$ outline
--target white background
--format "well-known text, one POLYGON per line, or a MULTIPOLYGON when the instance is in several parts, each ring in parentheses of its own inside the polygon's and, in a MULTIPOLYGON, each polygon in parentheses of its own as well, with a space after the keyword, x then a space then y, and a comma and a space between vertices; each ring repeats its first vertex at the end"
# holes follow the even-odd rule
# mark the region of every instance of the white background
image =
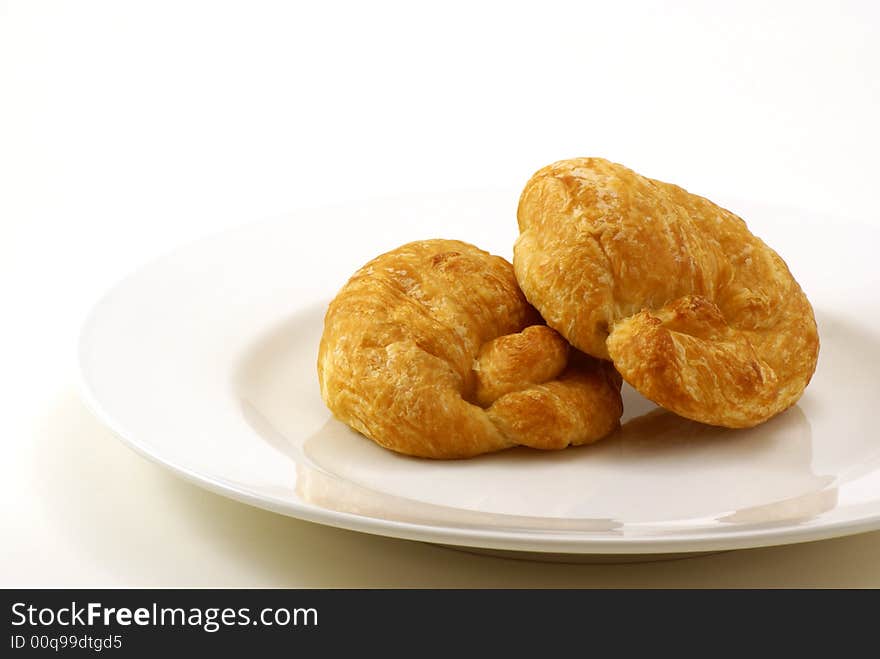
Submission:
MULTIPOLYGON (((880 8, 873 2, 363 3, 0 1, 0 298, 3 310, 0 355, 0 517, 3 538, 0 585, 767 585, 880 585, 880 534, 654 565, 573 567, 504 561, 315 526, 235 504, 182 483, 123 448, 84 408, 76 393, 75 345, 79 324, 92 302, 119 277, 173 247, 208 233, 300 208, 366 198, 463 188, 518 187, 541 165, 567 156, 601 155, 708 196, 748 198, 879 223, 876 197, 880 128, 880 8)), ((344 237, 344 227, 325 227, 323 248, 344 237)))

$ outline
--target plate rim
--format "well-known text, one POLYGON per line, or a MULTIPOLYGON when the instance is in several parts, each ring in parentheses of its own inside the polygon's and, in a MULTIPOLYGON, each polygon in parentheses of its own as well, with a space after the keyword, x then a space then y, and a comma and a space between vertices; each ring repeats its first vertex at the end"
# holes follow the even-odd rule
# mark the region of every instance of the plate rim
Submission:
POLYGON ((846 536, 880 529, 880 515, 815 525, 787 525, 774 528, 737 531, 722 535, 707 533, 685 536, 670 534, 661 539, 654 537, 618 537, 590 536, 588 531, 573 531, 569 532, 473 530, 447 526, 402 522, 313 506, 250 492, 166 460, 140 445, 131 434, 126 434, 102 408, 85 379, 80 379, 80 391, 89 410, 126 446, 137 454, 188 482, 211 492, 254 507, 305 521, 347 530, 400 539, 469 547, 543 553, 592 554, 650 554, 695 553, 788 545, 846 536))

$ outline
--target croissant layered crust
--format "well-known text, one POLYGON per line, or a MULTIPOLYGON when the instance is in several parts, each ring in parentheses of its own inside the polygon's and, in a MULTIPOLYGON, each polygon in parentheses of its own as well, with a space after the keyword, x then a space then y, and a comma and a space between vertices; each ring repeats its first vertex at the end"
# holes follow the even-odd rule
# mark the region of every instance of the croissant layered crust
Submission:
POLYGON ((434 458, 462 458, 521 445, 542 449, 556 449, 595 441, 617 429, 622 411, 619 376, 609 364, 574 351, 558 333, 547 326, 519 289, 510 263, 462 241, 428 240, 406 244, 371 261, 355 273, 328 307, 318 358, 318 373, 322 397, 335 416, 383 447, 409 455, 434 458))
POLYGON ((705 423, 729 427, 752 427, 795 404, 810 380, 817 364, 819 341, 812 307, 781 257, 749 231, 742 218, 677 186, 646 178, 621 165, 597 158, 581 158, 557 162, 538 171, 525 186, 518 208, 519 236, 514 249, 514 270, 523 292, 550 325, 578 349, 598 358, 611 359, 624 379, 649 399, 682 416, 705 423))

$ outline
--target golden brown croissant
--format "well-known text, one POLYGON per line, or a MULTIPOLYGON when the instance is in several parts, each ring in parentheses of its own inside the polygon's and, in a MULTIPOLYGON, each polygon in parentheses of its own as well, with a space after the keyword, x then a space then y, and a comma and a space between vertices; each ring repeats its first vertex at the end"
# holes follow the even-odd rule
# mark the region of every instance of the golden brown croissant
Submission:
POLYGON ((437 458, 466 457, 519 445, 551 450, 594 441, 617 429, 622 411, 619 376, 609 364, 570 350, 566 341, 544 324, 518 288, 510 263, 464 242, 445 240, 429 240, 407 244, 370 261, 350 279, 329 306, 319 350, 318 369, 322 398, 337 417, 386 448, 410 455, 437 458))
POLYGON ((781 257, 750 232, 738 216, 676 186, 646 178, 622 166, 595 157, 560 161, 538 171, 525 186, 518 208, 519 235, 514 252, 514 267, 521 289, 550 325, 582 351, 612 361, 625 380, 649 399, 678 414, 701 422, 730 427, 752 427, 796 403, 815 370, 820 345, 812 308, 781 257))

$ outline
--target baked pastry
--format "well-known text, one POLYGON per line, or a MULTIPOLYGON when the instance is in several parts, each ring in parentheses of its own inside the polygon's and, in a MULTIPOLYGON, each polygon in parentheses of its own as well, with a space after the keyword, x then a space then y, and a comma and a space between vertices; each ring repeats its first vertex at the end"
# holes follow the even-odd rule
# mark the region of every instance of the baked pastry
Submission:
POLYGON ((598 358, 611 359, 623 378, 646 397, 681 416, 706 423, 733 428, 755 426, 796 403, 815 370, 820 345, 812 307, 781 257, 748 230, 744 221, 729 211, 674 185, 646 178, 621 165, 593 157, 559 161, 538 171, 525 186, 518 207, 519 236, 514 249, 514 269, 523 292, 545 319, 575 347, 598 358))
POLYGON ((518 288, 510 263, 466 243, 448 240, 428 240, 407 244, 372 260, 354 274, 328 307, 318 357, 318 372, 322 397, 335 416, 385 448, 409 455, 436 458, 461 458, 520 445, 543 449, 557 449, 598 440, 618 427, 621 414, 620 378, 610 365, 573 351, 557 333, 546 326, 518 288))

